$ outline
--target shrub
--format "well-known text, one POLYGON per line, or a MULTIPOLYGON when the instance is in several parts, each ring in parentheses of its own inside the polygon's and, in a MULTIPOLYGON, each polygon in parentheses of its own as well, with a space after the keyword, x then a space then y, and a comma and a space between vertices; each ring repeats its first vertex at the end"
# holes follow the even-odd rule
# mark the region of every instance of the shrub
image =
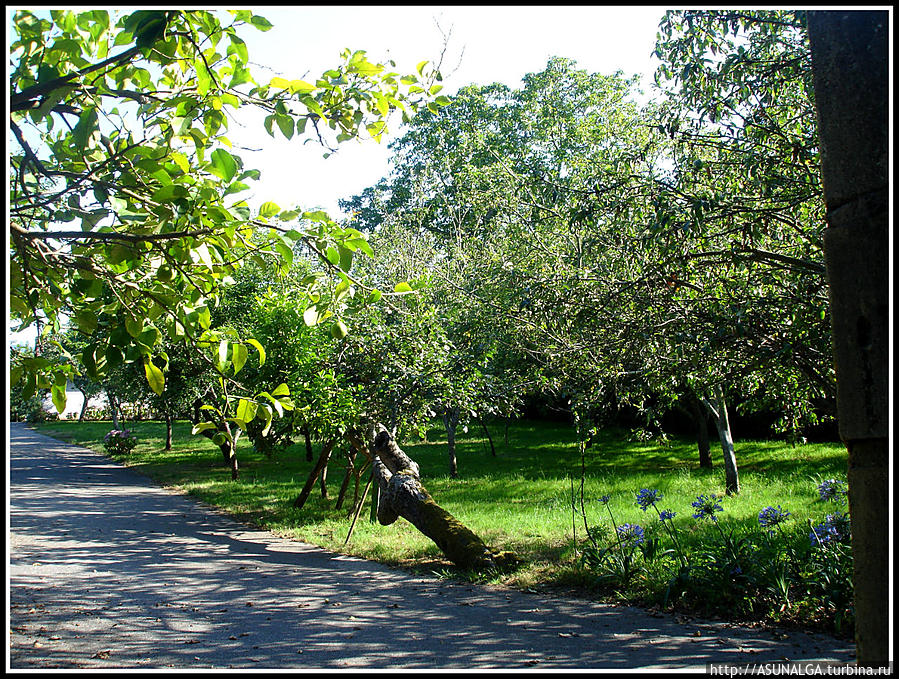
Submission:
POLYGON ((104 446, 109 453, 114 454, 127 454, 136 446, 137 439, 132 430, 112 430, 106 434, 103 441, 104 446))
POLYGON ((41 405, 31 410, 25 417, 25 421, 31 424, 58 420, 59 417, 55 410, 51 411, 45 410, 41 405))
MULTIPOLYGON (((596 575, 598 585, 614 588, 626 598, 637 599, 645 595, 664 606, 675 603, 706 612, 728 612, 753 618, 766 617, 776 620, 812 620, 842 634, 851 634, 853 625, 852 594, 852 567, 848 513, 833 511, 818 525, 788 527, 792 514, 779 506, 768 506, 758 512, 757 528, 741 530, 734 526, 724 527, 718 517, 725 514, 721 496, 703 493, 692 502, 695 531, 704 534, 685 549, 672 520, 677 512, 656 506, 664 498, 659 490, 643 488, 636 495, 636 504, 645 512, 653 508, 659 520, 644 527, 628 524, 618 526, 609 508, 612 532, 592 528, 587 532, 590 543, 583 548, 581 563, 596 575), (637 583, 644 583, 643 592, 638 592, 637 583), (661 544, 666 533, 670 543, 661 544)), ((819 501, 840 504, 845 502, 845 482, 829 478, 818 486, 819 501)), ((598 501, 608 508, 608 494, 598 501)))

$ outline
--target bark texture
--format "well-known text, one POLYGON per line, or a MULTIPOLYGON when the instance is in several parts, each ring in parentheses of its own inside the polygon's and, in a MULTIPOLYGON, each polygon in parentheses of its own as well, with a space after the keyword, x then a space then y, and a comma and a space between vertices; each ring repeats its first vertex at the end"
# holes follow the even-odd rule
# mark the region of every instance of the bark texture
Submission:
POLYGON ((437 504, 421 484, 419 466, 405 454, 388 431, 382 426, 378 425, 367 432, 365 445, 358 435, 350 435, 353 445, 371 458, 374 476, 378 489, 376 514, 379 524, 390 525, 401 517, 408 521, 437 544, 446 557, 458 567, 469 570, 481 570, 512 565, 518 560, 511 552, 497 552, 491 549, 474 533, 451 514, 437 504))
POLYGON ((739 493, 740 489, 735 449, 728 416, 726 401, 722 390, 719 386, 715 391, 715 396, 711 399, 705 399, 703 402, 714 419, 722 449, 724 471, 725 469, 725 490, 728 495, 739 493))
POLYGON ((884 665, 889 659, 889 534, 889 290, 888 142, 889 122, 888 11, 809 11, 808 21, 828 228, 825 232, 825 259, 830 295, 834 357, 837 381, 837 408, 840 434, 848 449, 848 475, 853 559, 857 657, 860 665, 884 665))
POLYGON ((698 399, 691 398, 690 403, 690 411, 697 428, 697 443, 699 458, 699 467, 711 469, 712 465, 710 441, 708 430, 707 413, 703 410, 702 405, 698 399))

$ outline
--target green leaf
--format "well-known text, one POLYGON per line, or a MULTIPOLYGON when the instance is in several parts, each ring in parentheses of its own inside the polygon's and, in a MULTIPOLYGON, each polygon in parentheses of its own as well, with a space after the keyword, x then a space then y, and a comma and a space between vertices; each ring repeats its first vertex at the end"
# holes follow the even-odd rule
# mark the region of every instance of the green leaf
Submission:
POLYGON ((289 115, 283 114, 275 114, 275 121, 282 133, 287 139, 291 139, 294 133, 295 127, 294 121, 289 115))
POLYGON ((75 314, 76 323, 77 323, 80 330, 87 335, 91 335, 97 327, 98 321, 96 314, 91 309, 82 309, 75 314))
POLYGON ((52 401, 58 413, 62 413, 65 409, 67 399, 66 395, 65 384, 61 385, 55 384, 51 387, 51 395, 52 401))
POLYGON ((250 23, 259 30, 264 32, 269 30, 274 26, 268 20, 261 16, 255 15, 250 18, 250 23))
POLYGON ((165 381, 163 373, 153 362, 149 356, 144 356, 144 368, 146 377, 151 388, 157 395, 161 395, 164 389, 165 381))
POLYGON ((179 184, 170 184, 159 189, 152 194, 151 199, 155 202, 164 204, 171 203, 188 195, 188 188, 179 184))
POLYGON ((303 318, 305 325, 310 327, 314 326, 318 324, 320 320, 320 316, 318 308, 314 306, 310 306, 304 311, 303 318))
POLYGON ((238 170, 238 163, 234 156, 224 149, 219 148, 213 151, 210 158, 212 164, 210 168, 211 172, 225 181, 230 182, 234 177, 238 170))
POLYGON ((235 415, 237 419, 241 420, 245 423, 251 421, 255 417, 257 410, 257 405, 255 402, 244 399, 240 399, 236 411, 235 415))
POLYGON ((194 425, 191 430, 192 436, 204 431, 212 429, 216 429, 216 425, 210 422, 201 422, 194 425))
POLYGON ((139 337, 144 328, 144 323, 142 318, 128 316, 125 319, 125 327, 128 334, 133 338, 139 337))
POLYGON ((249 337, 246 341, 257 349, 259 356, 260 363, 260 367, 265 364, 266 357, 266 353, 262 345, 255 339, 249 337))
POLYGON ((289 88, 291 94, 307 94, 315 90, 315 86, 303 80, 297 79, 290 81, 289 88))
POLYGON ((281 241, 277 241, 274 245, 275 250, 279 253, 283 261, 289 266, 293 261, 293 250, 287 245, 281 241))
POLYGON ((285 383, 280 383, 270 394, 275 397, 284 396, 288 396, 290 393, 288 385, 285 383))
POLYGON ((349 272, 352 266, 353 254, 351 250, 340 245, 338 245, 339 257, 339 266, 342 271, 349 272))
POLYGON ((184 174, 190 174, 190 164, 188 158, 182 153, 175 151, 171 155, 172 161, 181 169, 184 174))
POLYGON ((72 140, 77 149, 82 150, 86 150, 88 139, 97 127, 98 121, 98 115, 95 108, 88 108, 81 115, 78 122, 72 132, 72 140))
POLYGON ((281 211, 280 207, 274 202, 269 201, 262 204, 259 211, 260 216, 266 218, 271 217, 277 214, 281 211))
POLYGON ((395 286, 394 291, 396 293, 408 293, 413 291, 409 283, 404 281, 404 282, 399 283, 395 286))
POLYGON ((242 368, 246 362, 248 355, 248 350, 244 344, 234 344, 232 348, 232 361, 234 368, 234 374, 236 375, 242 368))
POLYGON ((257 412, 257 416, 265 421, 265 425, 262 431, 262 436, 266 436, 270 429, 272 423, 273 417, 271 408, 268 406, 260 403, 257 412))

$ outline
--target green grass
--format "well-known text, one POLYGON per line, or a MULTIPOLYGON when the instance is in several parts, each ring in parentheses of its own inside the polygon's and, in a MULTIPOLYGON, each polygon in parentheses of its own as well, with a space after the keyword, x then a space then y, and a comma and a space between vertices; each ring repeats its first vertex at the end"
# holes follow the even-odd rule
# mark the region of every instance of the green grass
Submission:
MULTIPOLYGON (((583 591, 595 583, 577 564, 575 546, 583 547, 584 521, 578 517, 572 529, 572 478, 575 494, 580 491, 581 459, 572 427, 553 423, 526 421, 511 424, 506 440, 503 424, 490 427, 497 454, 492 456, 482 431, 477 427, 456 439, 460 478, 449 478, 444 430, 434 427, 427 432, 427 440, 404 442, 403 449, 420 464, 423 484, 438 502, 495 548, 515 551, 524 561, 514 572, 480 578, 522 587, 562 586, 583 591)), ((234 483, 218 449, 204 438, 191 436, 189 423, 177 422, 173 450, 163 451, 165 426, 157 421, 128 423, 140 441, 134 451, 121 461, 162 484, 172 486, 251 524, 332 550, 421 570, 452 572, 435 545, 404 520, 387 527, 368 522, 368 505, 364 508, 348 546, 343 544, 350 526, 348 511, 352 502, 352 488, 341 512, 333 509, 346 464, 343 452, 335 452, 328 470, 328 500, 323 499, 317 486, 302 511, 290 506, 305 482, 311 466, 299 444, 269 460, 242 440, 238 449, 242 477, 234 483)), ((724 474, 719 459, 712 470, 700 469, 694 441, 673 438, 669 445, 629 441, 624 430, 607 430, 586 451, 584 493, 589 524, 611 526, 606 508, 593 500, 607 493, 617 523, 657 524, 659 518, 651 509, 645 513, 633 501, 640 488, 657 488, 664 496, 658 507, 678 512, 675 524, 686 543, 697 547, 710 538, 707 528, 692 518, 691 502, 702 493, 724 493, 724 474)), ((791 523, 797 531, 833 510, 817 498, 816 485, 825 478, 845 478, 847 453, 840 443, 809 444, 793 447, 777 441, 737 441, 741 493, 723 499, 722 525, 757 531, 757 513, 767 505, 780 506, 792 513, 791 523)), ((102 438, 111 427, 109 422, 65 422, 41 423, 38 431, 103 452, 102 438)), ((603 597, 628 598, 626 593, 603 592, 603 597)))

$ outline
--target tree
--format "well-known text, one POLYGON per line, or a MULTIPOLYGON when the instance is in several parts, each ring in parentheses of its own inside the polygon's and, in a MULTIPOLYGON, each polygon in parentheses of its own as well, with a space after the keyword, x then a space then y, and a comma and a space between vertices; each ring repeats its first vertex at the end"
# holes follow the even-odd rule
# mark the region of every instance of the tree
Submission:
POLYGON ((838 382, 839 431, 849 453, 848 473, 853 557, 857 655, 860 665, 886 665, 890 658, 889 601, 889 504, 889 376, 888 153, 888 46, 889 14, 884 11, 809 12, 809 32, 811 39, 816 100, 821 139, 824 192, 828 209, 825 247, 833 322, 834 355, 838 382))
POLYGON ((281 77, 257 83, 249 69, 249 54, 237 30, 244 25, 267 31, 272 24, 248 10, 230 11, 228 23, 209 10, 141 10, 113 17, 104 9, 79 13, 52 9, 48 16, 26 11, 15 12, 10 75, 10 130, 16 142, 10 161, 10 304, 12 325, 17 331, 38 323, 57 333, 69 320, 89 337, 103 316, 113 319, 109 331, 64 365, 38 357, 23 357, 10 369, 13 383, 22 382, 25 397, 50 387, 59 409, 66 381, 82 371, 100 380, 112 364, 138 364, 153 392, 163 394, 169 358, 162 340, 186 343, 218 376, 195 431, 217 442, 237 478, 236 442, 253 418, 266 422, 294 406, 286 384, 250 392, 237 378, 254 346, 262 365, 266 351, 255 338, 242 338, 233 327, 212 327, 210 309, 247 258, 268 257, 289 266, 297 243, 319 258, 328 274, 312 276, 304 285, 305 315, 313 326, 334 314, 330 306, 352 285, 347 273, 357 252, 372 252, 360 232, 337 224, 321 211, 286 210, 268 201, 254 213, 241 195, 261 172, 245 166, 227 135, 230 114, 244 107, 262 109, 269 134, 313 138, 332 152, 338 144, 364 134, 380 141, 392 111, 400 110, 406 120, 422 102, 437 110, 440 73, 422 61, 414 73, 401 76, 388 65, 371 63, 363 51, 344 51, 341 63, 313 82, 281 77), (71 222, 77 228, 57 229, 55 224, 71 222))
MULTIPOLYGON (((192 344, 202 360, 235 376, 248 345, 232 334, 219 332, 214 345, 209 336, 209 310, 219 291, 247 257, 262 256, 289 261, 293 243, 300 242, 319 254, 338 277, 362 245, 359 232, 340 227, 319 211, 284 210, 268 201, 254 215, 241 195, 260 171, 246 167, 226 135, 230 115, 245 106, 265 111, 265 128, 288 139, 305 134, 334 151, 335 145, 364 133, 379 140, 394 109, 410 115, 419 101, 432 95, 439 73, 419 64, 418 73, 401 77, 386 65, 370 63, 363 51, 344 51, 342 63, 312 83, 280 77, 259 84, 250 72, 246 46, 237 30, 244 25, 267 31, 272 24, 247 10, 232 11, 228 23, 212 12, 142 10, 113 17, 105 9, 79 13, 55 9, 49 13, 15 12, 10 89, 10 130, 16 142, 11 157, 10 189, 11 221, 11 323, 19 330, 38 323, 55 333, 68 319, 89 336, 103 313, 118 319, 117 330, 81 353, 80 368, 97 379, 114 356, 142 365, 147 381, 158 394, 164 389, 167 355, 162 349, 163 337, 192 344), (73 222, 76 228, 60 229, 54 225, 73 222)), ((26 392, 61 384, 78 373, 77 363, 42 366, 31 361, 12 366, 13 381, 24 380, 26 392)), ((227 435, 236 395, 230 391, 217 426, 227 435)), ((262 403, 257 412, 270 414, 270 406, 262 403)), ((308 286, 311 292, 323 282, 316 278, 308 286)))

